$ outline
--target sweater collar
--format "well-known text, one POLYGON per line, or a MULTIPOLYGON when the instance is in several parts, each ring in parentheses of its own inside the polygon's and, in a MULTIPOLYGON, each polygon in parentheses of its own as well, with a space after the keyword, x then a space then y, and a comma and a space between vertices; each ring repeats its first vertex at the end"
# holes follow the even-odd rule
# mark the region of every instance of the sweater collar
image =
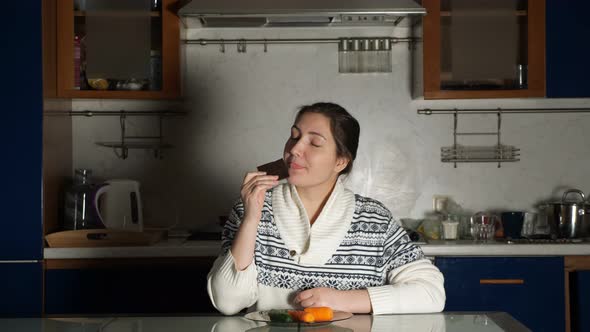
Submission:
POLYGON ((289 250, 297 253, 292 258, 301 264, 310 265, 321 265, 326 263, 334 253, 344 238, 349 229, 353 216, 355 204, 354 194, 350 190, 345 189, 339 177, 335 186, 326 203, 315 222, 310 226, 309 217, 298 194, 295 186, 287 183, 278 186, 273 189, 272 202, 274 219, 282 239, 289 250))

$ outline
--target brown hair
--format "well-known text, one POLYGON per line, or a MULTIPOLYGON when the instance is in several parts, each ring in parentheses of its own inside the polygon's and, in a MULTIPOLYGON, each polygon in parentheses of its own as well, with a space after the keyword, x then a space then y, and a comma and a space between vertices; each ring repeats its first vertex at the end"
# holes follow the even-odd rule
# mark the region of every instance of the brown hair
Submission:
POLYGON ((321 114, 329 118, 332 135, 334 136, 336 143, 338 157, 344 157, 348 158, 349 162, 345 169, 343 169, 339 174, 348 174, 352 169, 357 152, 360 132, 360 127, 358 121, 347 111, 342 107, 333 103, 322 102, 309 105, 302 106, 296 116, 295 122, 297 122, 304 113, 316 113, 321 114))

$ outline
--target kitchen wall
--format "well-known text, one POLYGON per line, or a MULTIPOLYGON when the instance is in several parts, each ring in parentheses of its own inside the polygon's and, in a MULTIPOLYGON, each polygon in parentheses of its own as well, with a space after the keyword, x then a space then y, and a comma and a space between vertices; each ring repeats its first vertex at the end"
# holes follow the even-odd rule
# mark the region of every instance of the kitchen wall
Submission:
MULTIPOLYGON (((248 45, 246 53, 238 53, 234 46, 226 46, 226 53, 220 53, 219 46, 185 45, 183 50, 184 100, 168 102, 105 100, 74 100, 73 107, 77 110, 98 110, 181 109, 189 113, 183 118, 165 120, 165 136, 176 147, 166 151, 162 160, 154 159, 150 151, 131 151, 128 160, 119 160, 112 151, 95 145, 94 141, 118 139, 118 118, 97 117, 93 118, 79 117, 73 119, 73 166, 93 168, 98 179, 126 177, 141 180, 146 222, 161 225, 173 225, 210 230, 216 229, 217 216, 226 214, 237 196, 244 173, 260 164, 280 158, 295 114, 299 106, 320 101, 329 101, 341 104, 357 118, 361 125, 360 147, 354 170, 347 183, 356 192, 379 199, 398 217, 420 217, 432 207, 432 195, 449 194, 465 208, 473 211, 487 209, 532 209, 536 202, 560 193, 564 188, 575 187, 590 192, 590 179, 586 174, 590 168, 590 114, 556 114, 504 115, 502 123, 502 138, 504 143, 518 146, 522 154, 520 162, 503 164, 499 169, 495 163, 454 165, 440 162, 440 147, 452 144, 452 117, 448 115, 418 116, 415 110, 423 108, 568 107, 590 107, 590 99, 560 100, 520 99, 425 101, 419 97, 412 98, 412 91, 420 91, 420 69, 421 47, 416 48, 414 62, 406 44, 393 45, 393 72, 386 74, 338 74, 337 52, 335 45, 270 45, 266 54, 261 45, 248 45)), ((405 36, 411 33, 408 29, 373 29, 358 31, 342 29, 336 30, 288 29, 238 31, 234 30, 187 30, 188 38, 262 38, 372 36, 405 36)), ((458 117, 461 130, 492 131, 496 126, 496 115, 466 115, 458 117)), ((156 128, 155 119, 135 118, 130 120, 130 134, 145 134, 156 128)), ((459 142, 466 144, 495 144, 489 136, 485 141, 469 137, 459 142)))

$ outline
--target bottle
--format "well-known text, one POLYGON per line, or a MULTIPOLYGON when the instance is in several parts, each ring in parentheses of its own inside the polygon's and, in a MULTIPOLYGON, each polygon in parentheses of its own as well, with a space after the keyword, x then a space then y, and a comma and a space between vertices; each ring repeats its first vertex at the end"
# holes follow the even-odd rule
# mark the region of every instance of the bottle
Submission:
POLYGON ((162 64, 161 51, 155 50, 151 50, 150 53, 150 90, 161 90, 162 82, 162 64))
POLYGON ((350 66, 349 64, 351 74, 352 73, 356 73, 360 72, 360 65, 361 61, 360 54, 361 50, 360 45, 360 40, 358 39, 352 39, 352 43, 350 49, 352 53, 351 52, 351 57, 349 58, 350 62, 350 66))
POLYGON ((90 183, 90 178, 91 170, 87 169, 75 169, 74 183, 66 190, 65 197, 64 220, 63 229, 68 230, 87 229, 106 228, 98 216, 97 208, 94 203, 95 193, 97 189, 96 185, 90 183))
POLYGON ((74 38, 74 89, 80 90, 80 81, 81 74, 80 76, 81 62, 81 43, 79 35, 75 35, 74 38))
POLYGON ((351 71, 350 66, 350 62, 349 60, 350 56, 349 47, 348 49, 349 44, 348 39, 340 39, 339 44, 339 73, 348 73, 351 71))

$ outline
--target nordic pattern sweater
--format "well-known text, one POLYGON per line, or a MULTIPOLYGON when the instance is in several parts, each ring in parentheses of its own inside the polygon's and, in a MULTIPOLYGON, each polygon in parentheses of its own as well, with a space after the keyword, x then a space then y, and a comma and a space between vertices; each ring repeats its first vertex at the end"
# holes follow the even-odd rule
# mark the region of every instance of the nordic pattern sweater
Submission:
POLYGON ((424 255, 421 249, 411 242, 407 234, 392 217, 388 209, 378 201, 352 193, 338 180, 328 200, 312 226, 294 186, 284 183, 267 192, 257 233, 253 263, 244 270, 238 272, 230 249, 244 214, 244 207, 240 199, 233 207, 222 233, 222 251, 208 275, 208 292, 213 305, 224 314, 234 314, 245 308, 252 310, 262 310, 294 308, 292 300, 298 291, 319 287, 328 287, 340 290, 368 289, 373 314, 441 312, 444 308, 445 296, 442 274, 424 255))

